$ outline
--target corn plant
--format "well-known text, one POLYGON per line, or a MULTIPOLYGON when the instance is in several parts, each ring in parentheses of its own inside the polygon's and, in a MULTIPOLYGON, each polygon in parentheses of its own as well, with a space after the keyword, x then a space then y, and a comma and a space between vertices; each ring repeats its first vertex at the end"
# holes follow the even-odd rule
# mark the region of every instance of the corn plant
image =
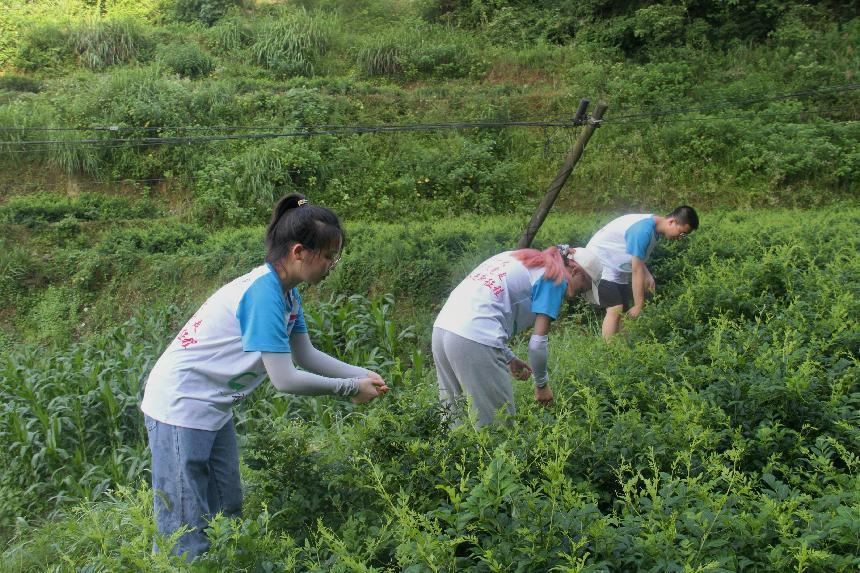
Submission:
MULTIPOLYGON (((143 382, 162 346, 167 321, 176 309, 163 309, 156 313, 138 313, 126 323, 86 343, 76 343, 64 350, 47 351, 37 347, 23 348, 4 356, 0 373, 0 395, 4 399, 0 417, 0 434, 7 446, 1 457, 9 471, 3 473, 2 486, 18 488, 23 494, 22 506, 32 515, 54 510, 74 501, 101 499, 110 488, 138 481, 149 463, 146 451, 146 438, 138 408, 143 382)), ((13 517, 4 513, 3 522, 13 517)))

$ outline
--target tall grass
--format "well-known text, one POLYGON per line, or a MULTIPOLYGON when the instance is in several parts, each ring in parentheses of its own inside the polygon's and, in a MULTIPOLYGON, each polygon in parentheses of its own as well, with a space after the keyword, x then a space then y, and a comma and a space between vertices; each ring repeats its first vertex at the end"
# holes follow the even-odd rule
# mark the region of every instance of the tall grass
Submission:
POLYGON ((205 37, 209 45, 213 48, 223 53, 235 51, 244 46, 254 37, 253 28, 250 21, 235 16, 222 19, 215 25, 204 32, 205 37))
POLYGON ((302 9, 294 12, 283 11, 272 21, 265 21, 254 32, 255 41, 249 48, 252 56, 257 63, 281 75, 313 75, 315 63, 319 57, 325 54, 332 42, 334 25, 329 16, 321 13, 312 13, 302 9))
POLYGON ((110 66, 142 58, 152 46, 152 41, 139 21, 129 18, 91 18, 83 22, 73 31, 72 38, 74 48, 82 65, 93 70, 101 70, 110 66))
POLYGON ((65 127, 54 109, 39 101, 18 100, 0 107, 0 125, 9 128, 1 132, 3 141, 18 142, 26 145, 7 144, 0 146, 0 152, 5 151, 4 156, 0 160, 12 165, 23 159, 44 164, 69 175, 84 173, 94 175, 98 172, 101 157, 98 148, 88 145, 80 145, 79 141, 93 137, 92 132, 80 131, 43 131, 44 128, 52 128, 65 127), (58 143, 45 144, 29 143, 37 140, 50 140, 58 143))
POLYGON ((353 52, 356 63, 363 74, 370 77, 379 76, 412 79, 419 77, 466 77, 482 73, 488 64, 478 54, 479 40, 461 31, 443 26, 408 21, 394 26, 381 32, 366 36, 353 52))
POLYGON ((415 40, 410 33, 398 31, 377 35, 356 49, 355 54, 356 61, 361 71, 368 76, 397 76, 403 73, 411 45, 415 40))

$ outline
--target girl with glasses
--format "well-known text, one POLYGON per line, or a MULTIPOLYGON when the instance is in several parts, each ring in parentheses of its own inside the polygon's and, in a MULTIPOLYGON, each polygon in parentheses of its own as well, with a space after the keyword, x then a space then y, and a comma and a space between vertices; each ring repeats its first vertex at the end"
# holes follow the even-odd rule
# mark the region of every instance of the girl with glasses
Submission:
POLYGON ((309 204, 304 196, 294 193, 284 197, 276 204, 266 234, 267 255, 263 264, 220 288, 196 312, 173 339, 150 373, 141 405, 152 454, 152 479, 156 525, 160 534, 169 535, 184 525, 190 529, 178 539, 174 552, 190 560, 208 550, 209 543, 204 531, 206 519, 220 512, 229 517, 240 515, 242 502, 238 452, 231 409, 268 378, 278 391, 302 395, 337 395, 351 398, 355 404, 367 403, 388 390, 382 378, 371 370, 342 362, 314 348, 309 337, 298 286, 322 281, 336 263, 346 238, 337 216, 324 207, 309 204))

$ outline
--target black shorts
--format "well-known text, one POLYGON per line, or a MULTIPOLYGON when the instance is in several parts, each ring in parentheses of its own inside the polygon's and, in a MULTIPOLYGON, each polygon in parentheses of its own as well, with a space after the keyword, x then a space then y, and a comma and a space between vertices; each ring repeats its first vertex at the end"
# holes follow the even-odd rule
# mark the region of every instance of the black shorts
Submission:
POLYGON ((623 305, 623 310, 628 310, 632 307, 634 302, 631 284, 623 284, 601 279, 598 286, 598 294, 600 307, 605 308, 613 307, 623 305))

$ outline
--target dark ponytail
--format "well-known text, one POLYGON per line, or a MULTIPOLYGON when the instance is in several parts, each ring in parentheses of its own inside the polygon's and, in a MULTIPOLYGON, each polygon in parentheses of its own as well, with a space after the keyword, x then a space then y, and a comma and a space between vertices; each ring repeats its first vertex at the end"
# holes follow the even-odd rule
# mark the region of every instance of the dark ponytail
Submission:
POLYGON ((346 238, 337 216, 327 208, 310 204, 304 196, 298 193, 290 193, 279 200, 274 209, 266 234, 266 245, 267 249, 266 262, 273 263, 287 256, 291 247, 297 243, 313 251, 343 248, 346 238))

